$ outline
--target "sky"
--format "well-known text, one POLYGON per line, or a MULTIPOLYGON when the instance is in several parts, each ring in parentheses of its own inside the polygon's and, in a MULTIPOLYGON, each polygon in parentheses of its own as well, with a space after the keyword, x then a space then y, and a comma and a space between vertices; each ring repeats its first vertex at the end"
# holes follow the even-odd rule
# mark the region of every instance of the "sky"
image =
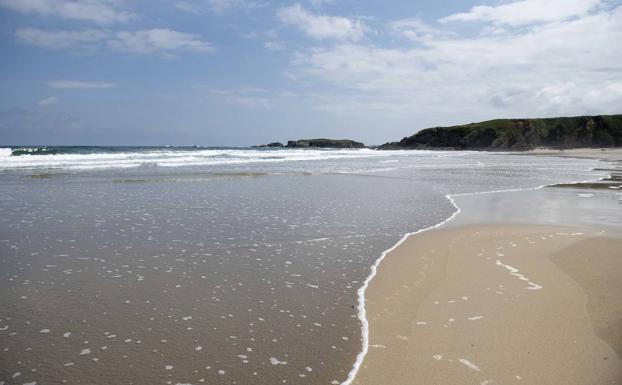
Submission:
POLYGON ((239 0, 0 0, 0 144, 47 145, 166 145, 241 146, 314 137, 347 138, 374 144, 396 141, 426 127, 467 123, 497 118, 547 117, 622 113, 622 0, 450 0, 301 0, 297 1, 239 0))

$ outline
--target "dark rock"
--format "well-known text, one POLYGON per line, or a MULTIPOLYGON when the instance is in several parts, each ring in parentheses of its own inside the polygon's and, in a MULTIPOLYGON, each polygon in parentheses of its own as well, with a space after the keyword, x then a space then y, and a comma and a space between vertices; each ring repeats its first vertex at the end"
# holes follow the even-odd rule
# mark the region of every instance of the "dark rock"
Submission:
POLYGON ((345 139, 340 139, 340 140, 320 138, 321 139, 309 139, 293 141, 288 141, 287 147, 294 148, 319 147, 324 148, 365 148, 366 146, 362 143, 351 140, 345 139))
POLYGON ((539 119, 501 119, 463 125, 447 127, 435 127, 422 130, 411 136, 404 138, 399 142, 389 142, 377 148, 382 150, 397 149, 455 149, 462 150, 466 149, 491 150, 527 150, 540 146, 556 148, 601 147, 617 147, 622 146, 622 115, 601 115, 595 116, 566 117, 539 119))

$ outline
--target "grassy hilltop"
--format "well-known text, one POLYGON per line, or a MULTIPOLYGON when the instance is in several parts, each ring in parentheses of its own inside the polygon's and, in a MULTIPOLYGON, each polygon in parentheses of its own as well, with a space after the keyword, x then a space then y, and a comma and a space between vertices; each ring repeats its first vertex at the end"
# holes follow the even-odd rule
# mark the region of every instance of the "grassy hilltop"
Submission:
POLYGON ((417 149, 436 148, 459 149, 512 150, 526 150, 540 146, 555 148, 602 147, 615 147, 622 146, 622 115, 600 115, 592 116, 565 117, 536 119, 500 119, 457 126, 428 128, 420 131, 410 137, 406 137, 399 142, 391 142, 378 147, 382 149, 417 149))

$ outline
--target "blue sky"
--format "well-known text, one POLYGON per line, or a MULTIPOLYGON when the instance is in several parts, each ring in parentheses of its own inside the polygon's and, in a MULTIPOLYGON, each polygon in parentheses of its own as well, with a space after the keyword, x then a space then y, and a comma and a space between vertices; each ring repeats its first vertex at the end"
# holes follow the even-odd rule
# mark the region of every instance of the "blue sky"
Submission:
POLYGON ((508 117, 538 117, 622 112, 622 1, 600 0, 437 1, 323 0, 281 1, 205 0, 153 1, 132 0, 0 0, 0 144, 189 145, 246 145, 310 137, 353 138, 372 145, 402 138, 426 127, 508 117))

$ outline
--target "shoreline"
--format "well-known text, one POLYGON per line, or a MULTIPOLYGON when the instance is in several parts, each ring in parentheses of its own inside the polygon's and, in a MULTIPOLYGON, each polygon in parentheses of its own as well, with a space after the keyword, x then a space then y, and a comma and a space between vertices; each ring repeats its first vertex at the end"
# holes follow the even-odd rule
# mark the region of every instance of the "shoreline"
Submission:
POLYGON ((375 261, 371 268, 371 273, 365 280, 362 286, 357 290, 358 298, 358 317, 362 325, 362 331, 363 347, 362 351, 358 354, 352 369, 348 374, 348 378, 339 385, 351 385, 356 378, 364 359, 369 349, 369 323, 366 317, 365 298, 365 293, 370 283, 376 275, 381 263, 388 255, 399 247, 412 236, 441 227, 455 218, 462 210, 454 202, 451 194, 447 194, 446 197, 456 209, 451 216, 435 225, 406 234, 393 246, 382 253, 380 257, 375 261))
MULTIPOLYGON (((362 326, 363 347, 346 379, 339 385, 350 385, 354 383, 361 383, 360 378, 357 377, 368 354, 370 346, 369 339, 370 339, 369 322, 367 318, 366 299, 365 294, 371 283, 378 273, 380 265, 386 257, 400 249, 410 239, 423 233, 433 234, 439 231, 443 231, 445 226, 457 217, 462 211, 461 207, 455 203, 455 197, 484 195, 514 192, 525 192, 529 191, 536 192, 546 187, 554 187, 560 183, 553 183, 530 188, 513 189, 456 194, 449 194, 445 196, 456 209, 451 216, 435 225, 406 234, 393 246, 381 254, 371 267, 371 273, 365 280, 363 285, 358 291, 358 316, 362 326)), ((564 152, 564 150, 537 149, 523 155, 541 156, 573 157, 596 159, 612 163, 612 169, 607 171, 614 172, 621 170, 615 167, 615 162, 619 163, 622 158, 622 149, 614 149, 606 156, 601 156, 606 152, 613 149, 577 149, 564 152)), ((564 185, 581 184, 599 181, 603 179, 592 179, 583 181, 575 181, 564 185)), ((470 368, 472 363, 460 361, 470 368)), ((514 269, 509 265, 509 270, 514 269)), ((482 384, 487 383, 485 380, 482 384)))

